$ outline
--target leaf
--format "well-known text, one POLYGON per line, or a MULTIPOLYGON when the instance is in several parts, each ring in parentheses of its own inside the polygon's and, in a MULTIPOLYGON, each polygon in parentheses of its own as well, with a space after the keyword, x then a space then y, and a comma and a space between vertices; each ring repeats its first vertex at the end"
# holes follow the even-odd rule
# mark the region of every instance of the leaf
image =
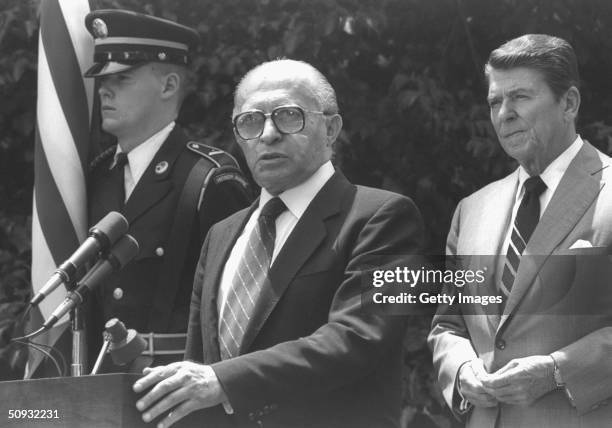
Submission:
POLYGON ((398 97, 398 101, 399 107, 403 110, 408 109, 413 106, 416 101, 418 100, 421 95, 421 91, 411 90, 404 90, 399 93, 398 97))

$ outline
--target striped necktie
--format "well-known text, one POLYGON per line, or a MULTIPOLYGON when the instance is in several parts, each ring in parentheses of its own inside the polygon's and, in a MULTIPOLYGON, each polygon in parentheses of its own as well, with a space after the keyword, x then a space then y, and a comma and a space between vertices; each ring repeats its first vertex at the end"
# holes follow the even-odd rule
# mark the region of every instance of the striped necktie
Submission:
POLYGON ((507 250, 501 284, 501 292, 507 297, 510 295, 523 252, 540 218, 540 204, 539 197, 547 189, 546 185, 538 175, 527 179, 524 184, 525 191, 517 212, 513 226, 510 239, 507 250))
POLYGON ((277 217, 287 208, 280 198, 276 197, 268 201, 262 209, 256 225, 250 235, 245 249, 236 271, 222 311, 219 327, 220 353, 223 360, 237 356, 248 324, 264 287, 269 287, 268 273, 271 262, 276 234, 275 222, 277 217))

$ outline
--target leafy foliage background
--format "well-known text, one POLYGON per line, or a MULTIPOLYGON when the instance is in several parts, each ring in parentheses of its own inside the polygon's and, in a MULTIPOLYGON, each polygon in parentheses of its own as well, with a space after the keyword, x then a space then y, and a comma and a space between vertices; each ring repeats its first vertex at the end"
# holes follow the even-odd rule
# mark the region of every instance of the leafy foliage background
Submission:
MULTIPOLYGON (((567 38, 577 51, 582 77, 582 104, 578 127, 580 134, 605 152, 612 153, 612 55, 612 2, 605 0, 115 0, 90 0, 92 8, 126 8, 172 19, 198 29, 203 39, 196 56, 197 91, 186 100, 180 119, 194 138, 234 151, 230 120, 233 87, 247 70, 262 61, 282 56, 306 60, 320 69, 336 88, 345 127, 337 144, 335 161, 350 179, 357 183, 386 188, 411 196, 422 211, 426 222, 430 252, 441 254, 453 209, 459 200, 485 184, 508 173, 515 165, 500 149, 489 121, 482 67, 490 51, 508 39, 529 32, 547 33, 567 38)), ((0 0, 0 239, 0 379, 20 378, 24 363, 24 351, 9 344, 9 339, 24 329, 19 320, 29 293, 30 234, 35 117, 38 8, 41 0, 0 0)), ((406 339, 405 402, 404 427, 451 426, 453 422, 444 408, 432 374, 430 356, 424 344, 430 318, 429 314, 412 318, 406 339)))

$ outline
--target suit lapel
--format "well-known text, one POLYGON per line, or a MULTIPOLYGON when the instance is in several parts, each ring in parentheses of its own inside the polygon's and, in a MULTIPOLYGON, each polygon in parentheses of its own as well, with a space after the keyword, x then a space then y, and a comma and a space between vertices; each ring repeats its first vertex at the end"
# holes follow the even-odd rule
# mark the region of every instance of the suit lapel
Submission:
POLYGON ((265 322, 296 274, 322 242, 327 235, 325 220, 341 211, 342 198, 338 195, 344 195, 355 189, 340 172, 336 172, 317 194, 294 228, 274 262, 269 272, 270 286, 263 288, 256 308, 250 321, 241 344, 240 353, 246 352, 249 348, 265 322))
POLYGON ((515 310, 525 294, 532 285, 543 264, 553 251, 576 225, 597 197, 603 185, 597 173, 604 167, 595 149, 586 141, 582 148, 568 167, 526 247, 518 269, 514 285, 501 320, 500 327, 507 320, 509 315, 515 310))
MULTIPOLYGON (((518 169, 513 173, 501 180, 498 185, 492 188, 490 195, 481 198, 481 206, 477 208, 477 212, 480 214, 477 221, 473 226, 477 231, 484 231, 487 233, 475 233, 473 238, 478 240, 475 244, 477 249, 476 254, 481 254, 487 256, 501 254, 505 254, 505 248, 503 248, 503 244, 510 219, 510 214, 512 210, 518 179, 518 169), (491 203, 492 199, 496 203, 491 203)), ((494 273, 496 267, 491 265, 494 273)))
POLYGON ((182 141, 188 141, 177 125, 173 130, 155 155, 151 162, 138 182, 124 207, 123 212, 131 224, 148 211, 162 199, 172 190, 171 171, 179 155, 184 149, 182 141))
MULTIPOLYGON (((471 215, 465 220, 470 222, 470 231, 467 235, 469 241, 473 239, 468 248, 459 248, 459 255, 468 255, 472 259, 470 270, 484 269, 489 276, 492 286, 489 292, 496 292, 496 274, 499 264, 499 257, 504 257, 505 251, 503 244, 508 227, 515 196, 518 179, 518 169, 513 173, 507 176, 490 188, 489 192, 479 199, 479 205, 470 210, 471 215)), ((490 307, 486 309, 488 328, 493 335, 500 323, 501 311, 498 304, 498 308, 490 307)), ((478 294, 479 290, 473 294, 478 294)))
POLYGON ((207 258, 205 277, 202 293, 202 327, 204 331, 204 336, 210 341, 208 346, 204 346, 204 362, 215 362, 220 360, 220 355, 218 333, 219 312, 217 306, 217 298, 224 268, 231 251, 244 228, 253 211, 257 208, 259 200, 256 200, 248 209, 244 210, 228 220, 227 225, 219 231, 218 238, 216 238, 214 243, 211 243, 207 258))

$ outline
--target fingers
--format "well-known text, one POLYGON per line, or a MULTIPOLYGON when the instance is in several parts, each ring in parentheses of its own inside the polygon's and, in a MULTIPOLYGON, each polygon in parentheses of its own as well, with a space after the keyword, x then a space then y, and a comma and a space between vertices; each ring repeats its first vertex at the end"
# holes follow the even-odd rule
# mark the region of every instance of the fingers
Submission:
POLYGON ((183 418, 193 411, 197 410, 197 407, 192 400, 188 400, 183 402, 177 407, 170 412, 168 414, 165 418, 158 423, 157 428, 166 428, 172 426, 176 422, 183 418))
POLYGON ((145 368, 143 371, 144 377, 141 378, 134 383, 133 388, 134 392, 139 393, 149 388, 155 384, 163 380, 172 375, 176 372, 172 364, 167 366, 162 366, 151 368, 145 368))
MULTIPOLYGON (((163 397, 169 394, 173 397, 173 392, 181 387, 181 384, 178 380, 175 375, 164 379, 159 382, 145 395, 141 399, 137 401, 136 406, 138 410, 142 411, 147 409, 163 397)), ((165 402, 169 397, 167 397, 161 402, 165 402)), ((156 376, 153 372, 150 376, 156 376)))
POLYGON ((461 393, 466 400, 478 407, 491 407, 497 405, 497 400, 485 390, 479 378, 481 376, 486 376, 487 374, 483 366, 479 360, 472 361, 464 366, 459 373, 460 377, 461 393))
MULTIPOLYGON (((166 395, 154 405, 143 413, 142 418, 144 422, 149 422, 158 417, 158 416, 167 412, 178 404, 190 399, 182 390, 178 389, 166 395)), ((180 419, 173 409, 171 419, 175 421, 180 419)), ((147 408, 146 407, 142 408, 139 407, 139 411, 147 408)), ((168 416, 164 419, 164 420, 168 419, 168 416)))
POLYGON ((525 378, 525 371, 523 366, 520 361, 512 360, 497 371, 489 375, 482 379, 482 382, 485 388, 489 390, 494 390, 512 385, 519 380, 525 378))
POLYGON ((472 391, 467 391, 463 394, 465 399, 472 404, 477 407, 492 407, 496 406, 498 402, 496 398, 486 393, 476 393, 472 391))

